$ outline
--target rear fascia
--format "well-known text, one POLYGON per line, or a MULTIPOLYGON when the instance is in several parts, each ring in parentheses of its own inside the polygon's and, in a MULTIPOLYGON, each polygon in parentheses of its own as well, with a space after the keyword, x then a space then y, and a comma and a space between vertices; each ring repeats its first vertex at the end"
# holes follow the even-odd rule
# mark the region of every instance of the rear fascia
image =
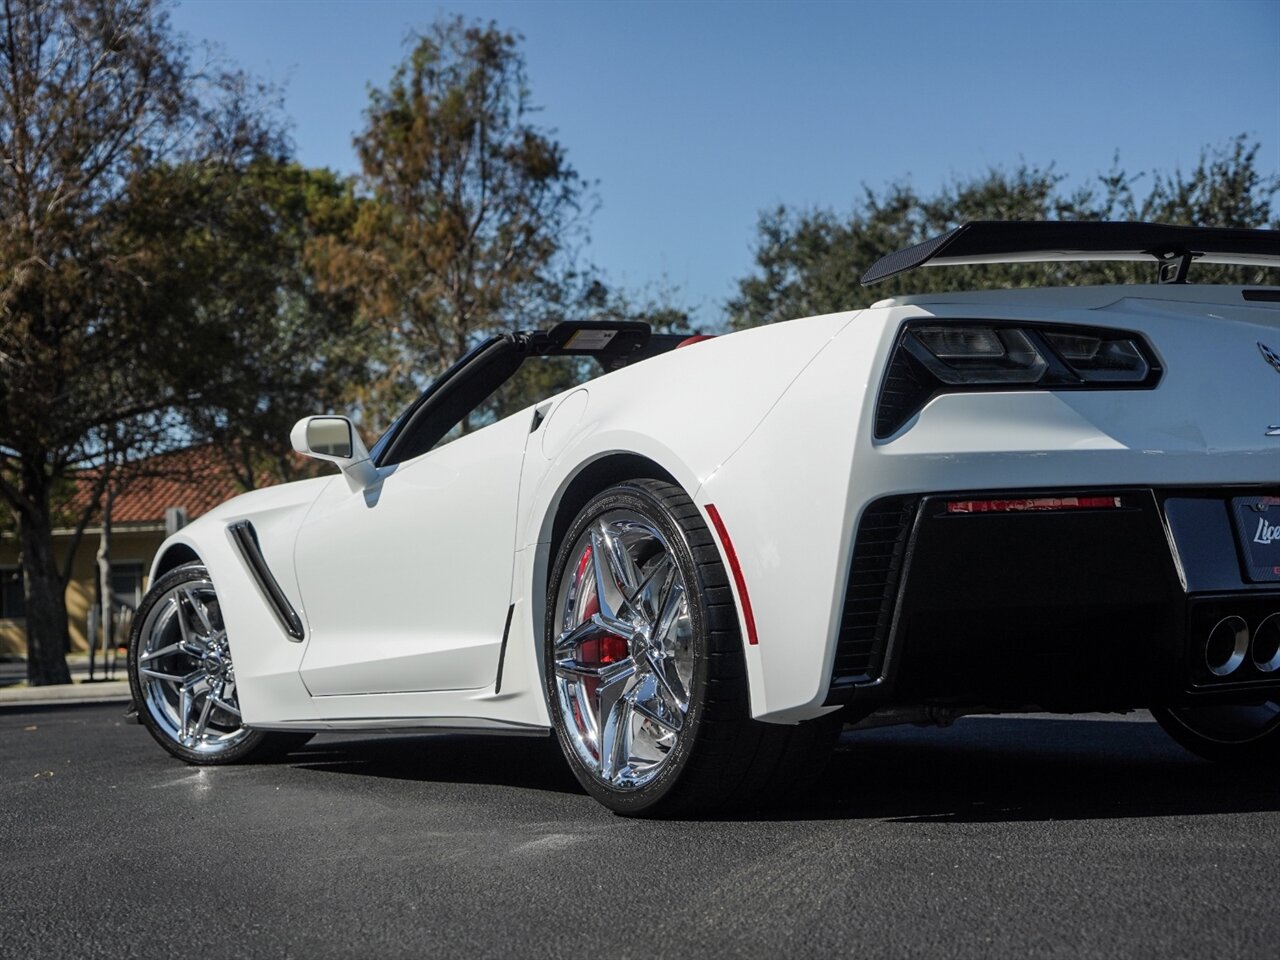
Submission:
POLYGON ((806 369, 743 446, 710 477, 696 499, 716 503, 734 537, 745 580, 750 586, 760 640, 747 654, 753 716, 777 722, 796 722, 839 707, 827 702, 856 529, 868 505, 887 496, 926 496, 939 491, 1205 488, 1227 485, 1260 486, 1280 478, 1280 442, 1263 434, 1275 398, 1274 372, 1258 360, 1257 340, 1279 339, 1280 314, 1274 306, 1247 305, 1239 288, 1188 288, 1183 301, 1167 288, 1072 289, 997 293, 978 309, 976 296, 956 296, 956 302, 892 302, 860 313, 806 369), (875 393, 902 324, 911 319, 974 318, 1106 327, 1142 333, 1165 371, 1158 389, 955 393, 936 397, 898 433, 883 442, 874 439, 875 393))
MULTIPOLYGON (((1225 676, 1214 676, 1206 666, 1205 644, 1213 626, 1225 616, 1239 616, 1253 629, 1280 610, 1280 583, 1251 583, 1240 561, 1239 542, 1224 511, 1233 497, 1280 493, 1280 488, 1120 489, 968 491, 925 495, 900 512, 901 530, 911 529, 891 616, 880 619, 873 649, 882 655, 863 676, 851 675, 840 645, 849 643, 849 631, 841 629, 827 703, 845 703, 853 720, 886 703, 997 709, 1103 710, 1280 692, 1280 675, 1245 660, 1225 676), (958 504, 970 509, 975 499, 991 505, 991 511, 953 510, 958 504)), ((863 513, 850 585, 859 577, 865 528, 879 501, 863 513)))

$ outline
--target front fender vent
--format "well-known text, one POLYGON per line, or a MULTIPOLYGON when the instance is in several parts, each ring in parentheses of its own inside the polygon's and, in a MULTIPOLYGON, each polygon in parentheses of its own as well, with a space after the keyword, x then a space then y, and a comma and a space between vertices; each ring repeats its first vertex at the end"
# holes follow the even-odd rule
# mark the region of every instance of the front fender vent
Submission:
POLYGON ((914 495, 881 498, 867 506, 859 523, 852 556, 828 695, 825 704, 830 705, 848 703, 857 686, 875 681, 880 677, 896 610, 903 564, 919 501, 914 495))
POLYGON ((261 550, 255 528, 249 520, 240 520, 228 526, 228 534, 244 560, 250 573, 288 637, 296 643, 305 639, 305 631, 302 620, 284 593, 268 566, 261 550))

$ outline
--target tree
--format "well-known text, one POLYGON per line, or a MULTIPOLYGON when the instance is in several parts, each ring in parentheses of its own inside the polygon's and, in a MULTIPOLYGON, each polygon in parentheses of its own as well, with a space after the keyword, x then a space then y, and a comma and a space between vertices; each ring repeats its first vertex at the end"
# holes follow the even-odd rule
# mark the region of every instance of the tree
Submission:
POLYGON ((367 426, 381 426, 431 377, 463 356, 480 337, 494 331, 537 325, 547 314, 569 308, 578 278, 572 268, 572 240, 579 225, 586 185, 568 162, 563 147, 532 123, 525 64, 517 37, 496 28, 455 18, 440 21, 419 37, 385 89, 372 89, 364 130, 354 139, 362 164, 361 200, 350 239, 318 247, 317 256, 330 290, 346 290, 357 298, 363 318, 381 330, 380 376, 372 379, 357 400, 367 426))
POLYGON ((357 211, 351 183, 330 171, 307 169, 296 163, 261 157, 242 169, 170 169, 153 171, 153 176, 166 182, 186 181, 189 188, 223 198, 217 217, 219 235, 235 242, 208 243, 203 227, 172 238, 170 247, 183 261, 200 261, 203 277, 199 302, 191 305, 225 341, 218 354, 235 356, 235 362, 217 373, 217 389, 206 393, 187 411, 186 419, 196 437, 210 437, 242 488, 253 489, 265 479, 283 482, 316 473, 318 463, 294 455, 286 439, 299 416, 344 408, 352 384, 367 380, 369 330, 352 324, 354 306, 347 295, 322 291, 311 270, 310 257, 316 246, 347 235, 357 211), (209 183, 210 177, 234 177, 235 183, 209 183))
MULTIPOLYGON (((858 283, 863 272, 880 257, 945 232, 968 220, 1142 220, 1193 225, 1280 227, 1280 212, 1272 207, 1280 188, 1280 176, 1260 174, 1256 164, 1258 147, 1242 136, 1217 150, 1206 149, 1192 172, 1155 173, 1146 196, 1136 195, 1143 175, 1130 176, 1117 166, 1095 183, 1065 194, 1061 188, 1065 177, 1050 168, 1021 166, 1011 172, 996 170, 949 185, 931 197, 922 196, 907 184, 894 184, 880 194, 865 188, 862 200, 848 216, 821 209, 797 212, 782 206, 761 215, 758 225, 754 272, 738 281, 738 294, 726 306, 730 326, 737 328, 859 307, 895 294, 990 286, 1019 286, 1152 281, 1154 268, 1138 264, 1086 263, 1000 264, 917 271, 865 289, 858 283)), ((1202 282, 1235 283, 1261 282, 1264 269, 1204 265, 1192 268, 1202 282)))
POLYGON ((205 254, 229 242, 222 212, 231 208, 241 178, 225 174, 281 152, 277 133, 259 106, 261 92, 235 72, 193 69, 188 50, 172 35, 164 12, 148 0, 4 0, 0 27, 0 446, 0 497, 16 519, 25 578, 29 681, 33 684, 67 682, 65 576, 55 562, 52 536, 54 497, 76 467, 132 458, 190 437, 182 412, 214 401, 238 360, 222 317, 198 309, 210 280, 205 254), (186 179, 157 176, 165 168, 189 172, 186 179), (188 189, 203 176, 207 189, 188 189))

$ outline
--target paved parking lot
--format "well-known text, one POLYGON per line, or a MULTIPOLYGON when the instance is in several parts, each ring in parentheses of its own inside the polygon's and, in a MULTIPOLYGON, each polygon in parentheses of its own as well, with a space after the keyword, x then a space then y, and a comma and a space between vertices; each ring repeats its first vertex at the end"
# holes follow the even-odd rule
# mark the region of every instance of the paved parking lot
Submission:
POLYGON ((846 736, 819 791, 778 815, 715 821, 650 823, 615 818, 581 793, 548 739, 323 736, 282 763, 255 767, 197 769, 172 761, 114 705, 0 712, 0 957, 481 956, 614 957, 1049 956, 1272 957, 1280 940, 1280 776, 1227 773, 1184 754, 1147 719, 969 718, 946 730, 890 729, 846 736))

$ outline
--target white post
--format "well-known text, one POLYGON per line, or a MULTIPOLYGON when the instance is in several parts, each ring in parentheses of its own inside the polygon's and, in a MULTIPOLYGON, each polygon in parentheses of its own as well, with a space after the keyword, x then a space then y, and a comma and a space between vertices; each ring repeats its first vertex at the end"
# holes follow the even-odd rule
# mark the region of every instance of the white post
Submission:
POLYGON ((114 602, 111 579, 110 541, 111 537, 111 518, 114 495, 114 486, 108 483, 102 511, 102 527, 99 548, 97 552, 97 562, 100 590, 100 619, 102 634, 102 661, 105 675, 109 645, 112 641, 114 602))

